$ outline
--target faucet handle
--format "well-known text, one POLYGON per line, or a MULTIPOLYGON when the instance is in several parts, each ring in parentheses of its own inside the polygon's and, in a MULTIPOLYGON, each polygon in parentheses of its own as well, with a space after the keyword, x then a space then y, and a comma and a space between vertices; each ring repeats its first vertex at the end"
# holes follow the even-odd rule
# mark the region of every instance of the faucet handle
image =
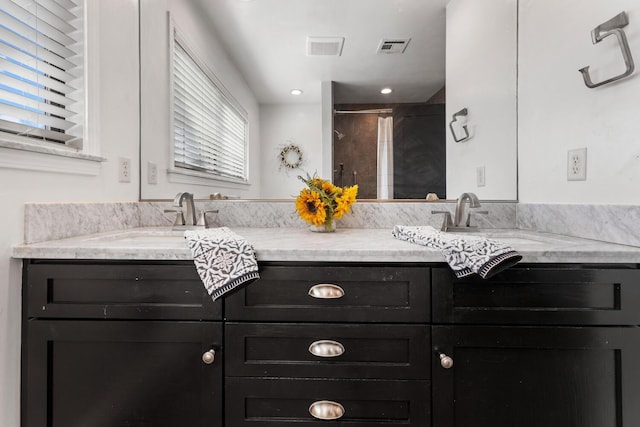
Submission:
POLYGON ((181 226, 185 225, 185 220, 184 215, 182 210, 177 209, 165 209, 164 212, 167 213, 174 213, 177 215, 176 216, 173 223, 174 226, 181 226))
POLYGON ((474 214, 483 214, 487 215, 489 214, 488 210, 472 210, 471 212, 470 210, 467 216, 466 223, 467 228, 468 227, 472 227, 471 224, 471 215, 474 214))
POLYGON ((431 214, 444 214, 443 222, 440 230, 444 232, 445 231, 453 224, 451 213, 448 211, 431 211, 431 214))
POLYGON ((220 211, 216 209, 217 210, 202 210, 200 211, 200 215, 197 222, 196 226, 202 226, 205 228, 209 228, 209 224, 207 218, 207 214, 212 213, 217 213, 220 211))

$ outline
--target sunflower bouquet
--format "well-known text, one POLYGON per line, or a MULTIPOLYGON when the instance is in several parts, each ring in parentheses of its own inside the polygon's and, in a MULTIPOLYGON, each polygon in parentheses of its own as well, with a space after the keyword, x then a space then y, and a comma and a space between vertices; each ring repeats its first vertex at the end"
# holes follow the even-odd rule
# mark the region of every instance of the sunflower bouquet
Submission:
POLYGON ((317 227, 324 226, 325 231, 334 231, 334 220, 342 218, 343 215, 349 212, 352 204, 356 202, 358 186, 342 187, 336 186, 330 182, 320 178, 315 175, 312 177, 307 174, 307 177, 298 176, 298 178, 306 184, 308 188, 303 188, 296 199, 296 210, 301 218, 305 221, 317 227))

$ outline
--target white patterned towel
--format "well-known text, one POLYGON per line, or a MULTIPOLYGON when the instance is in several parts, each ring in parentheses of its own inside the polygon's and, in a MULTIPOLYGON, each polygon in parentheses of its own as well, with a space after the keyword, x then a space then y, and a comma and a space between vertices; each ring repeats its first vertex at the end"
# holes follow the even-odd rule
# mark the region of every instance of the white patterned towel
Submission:
POLYGON ((395 225, 392 233, 394 237, 403 240, 440 250, 447 262, 458 278, 467 276, 474 273, 483 278, 487 278, 519 262, 523 257, 509 246, 499 241, 477 236, 463 235, 453 235, 441 232, 430 226, 407 226, 395 225))
POLYGON ((185 230, 185 237, 192 254, 197 271, 206 289, 214 301, 229 292, 241 285, 249 283, 259 278, 257 259, 253 247, 243 238, 226 227, 198 230, 185 230))

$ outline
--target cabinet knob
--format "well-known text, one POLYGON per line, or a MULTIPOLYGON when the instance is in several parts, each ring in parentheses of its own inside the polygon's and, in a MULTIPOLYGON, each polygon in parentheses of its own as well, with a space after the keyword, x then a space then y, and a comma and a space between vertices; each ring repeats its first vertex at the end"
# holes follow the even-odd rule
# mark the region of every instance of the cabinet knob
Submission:
POLYGON ((343 297, 345 294, 344 290, 340 286, 333 284, 316 284, 309 289, 308 295, 315 298, 324 299, 334 299, 343 297))
POLYGON ((452 358, 443 353, 439 354, 440 359, 440 363, 443 368, 445 369, 449 369, 453 367, 454 362, 452 358))
POLYGON ((317 401, 311 404, 309 408, 309 413, 315 418, 322 420, 333 420, 341 418, 344 415, 345 411, 344 407, 339 403, 332 401, 323 400, 321 401, 317 401))
POLYGON ((205 352, 202 356, 202 360, 205 364, 209 365, 213 363, 215 359, 215 351, 214 349, 210 349, 210 350, 205 352))
POLYGON ((328 358, 329 357, 336 357, 342 355, 345 351, 344 346, 340 343, 336 341, 330 340, 320 340, 312 343, 309 347, 308 351, 315 356, 328 358))

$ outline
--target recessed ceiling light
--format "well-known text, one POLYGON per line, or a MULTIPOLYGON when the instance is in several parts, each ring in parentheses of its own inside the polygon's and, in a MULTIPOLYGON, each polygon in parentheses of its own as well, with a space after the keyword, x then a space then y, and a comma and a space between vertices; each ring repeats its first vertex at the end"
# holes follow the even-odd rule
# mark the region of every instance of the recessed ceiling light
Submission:
POLYGON ((380 93, 383 94, 388 94, 392 93, 393 90, 390 88, 385 88, 381 89, 380 93))
POLYGON ((302 94, 303 92, 302 90, 298 89, 293 89, 289 92, 293 95, 297 96, 302 94))

